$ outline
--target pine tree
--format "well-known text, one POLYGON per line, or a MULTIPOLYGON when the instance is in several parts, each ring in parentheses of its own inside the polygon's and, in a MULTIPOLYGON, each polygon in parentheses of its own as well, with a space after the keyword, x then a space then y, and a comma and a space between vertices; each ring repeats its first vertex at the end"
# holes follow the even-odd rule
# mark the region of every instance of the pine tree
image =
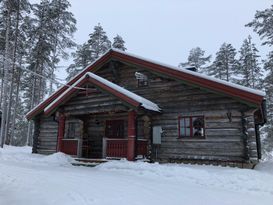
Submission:
POLYGON ((266 77, 264 81, 265 90, 266 94, 267 108, 267 121, 268 121, 263 131, 265 131, 265 137, 263 140, 264 150, 265 152, 269 152, 272 151, 273 147, 273 52, 271 52, 268 54, 268 58, 267 60, 264 64, 264 69, 265 69, 267 73, 266 77))
MULTIPOLYGON (((8 88, 8 94, 2 97, 7 101, 6 123, 5 126, 2 126, 4 133, 5 143, 8 145, 12 136, 12 127, 10 127, 12 123, 15 119, 17 114, 15 111, 18 104, 18 97, 19 93, 15 92, 14 87, 18 87, 20 83, 17 79, 18 73, 21 73, 21 68, 17 67, 16 64, 22 64, 23 58, 29 54, 25 37, 26 35, 26 29, 30 29, 26 24, 26 20, 30 12, 30 5, 28 0, 15 0, 13 1, 7 1, 11 7, 11 11, 10 15, 6 15, 7 13, 4 8, 0 10, 4 12, 0 14, 0 19, 4 19, 8 17, 11 19, 10 26, 9 31, 10 29, 10 34, 8 38, 10 42, 9 50, 10 48, 9 63, 10 67, 9 78, 8 84, 6 85, 8 88)), ((3 8, 6 7, 2 3, 3 8)), ((4 87, 2 83, 2 88, 4 87)))
POLYGON ((237 83, 238 83, 244 86, 259 89, 261 89, 262 79, 263 75, 262 70, 260 66, 259 59, 258 51, 256 47, 252 42, 252 40, 251 36, 248 36, 248 38, 244 40, 239 52, 240 56, 239 57, 239 65, 237 69, 235 70, 235 74, 238 75, 237 83))
POLYGON ((257 11, 255 15, 254 20, 245 26, 252 27, 255 32, 257 32, 263 41, 262 45, 267 45, 272 46, 273 44, 273 21, 273 4, 271 7, 262 11, 257 11))
POLYGON ((211 55, 207 56, 205 56, 205 51, 200 48, 201 47, 197 47, 192 49, 191 49, 189 53, 188 60, 186 63, 180 63, 179 66, 180 67, 190 66, 194 66, 197 70, 199 72, 204 73, 206 72, 206 68, 205 66, 209 61, 210 63, 211 55))
MULTIPOLYGON (((74 42, 70 39, 76 30, 75 25, 76 21, 71 13, 67 11, 70 5, 67 0, 55 0, 51 1, 47 0, 42 0, 40 4, 33 4, 33 17, 30 21, 31 28, 29 33, 29 37, 28 41, 31 46, 29 57, 27 60, 29 64, 28 69, 50 79, 54 76, 54 72, 56 69, 56 65, 60 59, 67 56, 66 49, 74 47, 74 42)), ((43 100, 45 96, 49 91, 46 79, 42 77, 38 77, 31 74, 28 74, 24 80, 27 82, 24 98, 29 110, 43 100)), ((32 131, 31 124, 28 125, 28 136, 30 136, 32 131)))
POLYGON ((91 54, 91 59, 97 59, 109 49, 111 48, 111 43, 101 25, 99 23, 98 25, 94 27, 94 32, 90 34, 89 35, 88 45, 90 46, 91 54))
MULTIPOLYGON (((66 70, 68 74, 67 81, 69 80, 82 70, 87 66, 93 62, 102 55, 109 49, 111 48, 111 42, 108 38, 105 32, 100 24, 98 24, 98 25, 94 27, 94 31, 88 36, 90 37, 87 43, 85 43, 82 45, 78 46, 76 52, 72 53, 73 59, 74 57, 73 62, 66 70)), ((117 35, 114 39, 114 41, 112 45, 113 47, 124 51, 126 50, 124 43, 125 45, 125 43, 121 36, 117 35)))
POLYGON ((232 76, 234 72, 237 68, 238 66, 238 62, 235 58, 236 54, 236 51, 234 47, 230 44, 225 43, 223 44, 222 44, 219 50, 216 54, 216 57, 213 63, 208 69, 209 76, 210 75, 214 76, 217 78, 228 81, 233 81, 232 76))
MULTIPOLYGON (((264 85, 266 93, 267 107, 267 115, 268 123, 266 124, 265 131, 265 137, 264 142, 265 140, 264 147, 265 147, 264 151, 272 151, 273 149, 273 53, 272 51, 268 54, 268 58, 266 61, 264 65, 264 69, 267 71, 267 75, 264 81, 264 85)), ((245 26, 252 27, 254 31, 258 34, 263 41, 262 44, 263 45, 273 46, 273 5, 269 8, 261 11, 257 11, 254 18, 252 22, 249 23, 245 26)))
POLYGON ((73 61, 74 61, 66 70, 68 74, 67 78, 65 79, 68 81, 77 74, 84 69, 84 68, 95 60, 91 55, 91 51, 89 45, 86 43, 85 42, 82 46, 78 46, 76 52, 72 53, 73 59, 74 57, 73 61))
POLYGON ((121 36, 119 35, 115 35, 117 36, 113 38, 113 42, 112 47, 116 49, 118 49, 122 51, 123 51, 127 50, 125 46, 125 42, 121 36))
POLYGON ((7 100, 8 92, 9 86, 8 88, 8 83, 10 79, 10 69, 11 71, 10 64, 10 39, 11 21, 12 5, 10 1, 7 0, 3 2, 3 9, 6 10, 6 17, 5 22, 6 20, 5 27, 5 48, 4 57, 3 62, 4 60, 3 67, 3 85, 1 89, 2 99, 1 109, 2 109, 1 129, 1 136, 0 134, 1 140, 1 145, 2 149, 5 141, 5 134, 6 122, 7 112, 7 100))
MULTIPOLYGON (((56 78, 55 77, 56 65, 60 62, 60 58, 67 59, 68 55, 66 49, 70 49, 76 46, 75 42, 72 40, 74 32, 76 31, 76 21, 72 13, 68 10, 71 5, 70 4, 67 0, 52 0, 51 5, 50 17, 51 17, 53 22, 52 27, 54 49, 53 51, 52 58, 51 68, 49 73, 49 77, 52 79, 56 78)), ((50 80, 49 94, 53 94, 53 84, 50 80)))

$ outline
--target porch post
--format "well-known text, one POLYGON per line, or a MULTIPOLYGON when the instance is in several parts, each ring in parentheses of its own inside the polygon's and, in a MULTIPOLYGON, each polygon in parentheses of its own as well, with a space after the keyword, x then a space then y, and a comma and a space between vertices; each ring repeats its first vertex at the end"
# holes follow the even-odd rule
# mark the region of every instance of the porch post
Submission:
POLYGON ((135 152, 136 134, 135 122, 136 118, 136 112, 133 110, 132 110, 128 112, 128 137, 127 154, 127 160, 130 161, 134 161, 135 157, 135 152))
POLYGON ((62 150, 62 139, 64 138, 65 130, 65 115, 62 113, 59 114, 58 133, 58 137, 57 148, 57 152, 61 152, 62 150))

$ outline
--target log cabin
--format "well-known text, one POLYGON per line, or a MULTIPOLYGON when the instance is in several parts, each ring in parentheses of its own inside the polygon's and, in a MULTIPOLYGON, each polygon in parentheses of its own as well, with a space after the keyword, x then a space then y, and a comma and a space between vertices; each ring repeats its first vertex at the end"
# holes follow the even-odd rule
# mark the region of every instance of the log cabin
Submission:
POLYGON ((57 152, 62 152, 78 158, 95 159, 115 159, 126 158, 131 161, 143 157, 152 161, 214 164, 244 167, 253 167, 261 157, 260 128, 266 121, 265 96, 263 92, 221 80, 195 72, 195 67, 179 68, 167 65, 114 49, 111 49, 41 103, 35 107, 26 115, 27 119, 34 121, 33 145, 33 153, 50 154, 57 152))

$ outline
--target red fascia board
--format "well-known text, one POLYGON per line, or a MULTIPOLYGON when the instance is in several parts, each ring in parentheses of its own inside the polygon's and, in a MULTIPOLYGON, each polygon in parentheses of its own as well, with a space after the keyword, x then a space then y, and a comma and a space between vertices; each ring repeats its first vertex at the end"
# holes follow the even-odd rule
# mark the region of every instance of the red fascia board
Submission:
POLYGON ((196 76, 186 73, 182 72, 157 64, 130 56, 116 52, 114 52, 113 55, 114 58, 119 59, 128 63, 132 63, 148 68, 157 72, 160 72, 168 75, 172 77, 181 79, 193 84, 199 85, 199 86, 220 92, 225 93, 234 97, 237 97, 252 103, 259 105, 262 103, 263 97, 263 96, 258 95, 232 87, 213 81, 196 76))
MULTIPOLYGON (((77 88, 73 88, 70 90, 63 96, 51 106, 51 108, 45 111, 45 114, 48 115, 58 106, 63 102, 71 97, 71 95, 77 91, 79 90, 77 88)), ((85 83, 87 82, 87 79, 85 79, 81 80, 77 85, 76 83, 75 87, 80 87, 85 83)))
MULTIPOLYGON (((154 71, 163 73, 175 78, 177 78, 199 86, 227 94, 241 99, 254 104, 260 105, 264 99, 263 96, 258 95, 232 87, 216 82, 186 73, 174 70, 162 65, 161 65, 131 56, 111 50, 99 59, 93 64, 85 69, 74 78, 66 84, 71 85, 77 81, 80 78, 87 72, 91 71, 100 65, 108 61, 112 57, 125 62, 131 63, 145 67, 154 71)), ((38 106, 31 112, 26 116, 28 120, 33 118, 37 114, 43 111, 45 107, 51 103, 55 99, 63 92, 69 87, 64 86, 59 90, 38 106)))
MULTIPOLYGON (((118 98, 121 99, 126 102, 135 107, 141 106, 139 105, 141 104, 133 99, 132 99, 120 92, 104 84, 97 80, 90 77, 91 76, 85 76, 87 77, 82 80, 76 85, 74 86, 79 87, 88 82, 89 82, 112 94, 118 98)), ((45 114, 48 115, 53 111, 62 103, 68 99, 69 99, 72 94, 78 90, 75 88, 73 88, 69 91, 57 101, 51 106, 51 108, 45 111, 45 114)))
MULTIPOLYGON (((64 86, 61 88, 48 98, 42 103, 25 116, 28 120, 32 119, 35 115, 41 112, 43 112, 44 108, 52 102, 63 92, 68 89, 68 86, 64 86)), ((71 85, 73 84, 85 74, 85 73, 90 71, 100 65, 106 62, 110 59, 112 51, 110 51, 107 53, 99 59, 93 64, 85 69, 74 78, 70 80, 67 84, 67 85, 71 85)))

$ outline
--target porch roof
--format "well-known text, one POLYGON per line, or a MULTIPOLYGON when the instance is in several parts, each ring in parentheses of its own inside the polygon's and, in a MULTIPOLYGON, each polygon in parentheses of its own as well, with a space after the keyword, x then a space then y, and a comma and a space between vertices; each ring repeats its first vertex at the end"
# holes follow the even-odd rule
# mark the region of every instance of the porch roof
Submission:
POLYGON ((113 95, 123 101, 127 103, 136 108, 141 107, 147 110, 153 111, 156 112, 160 112, 161 110, 158 105, 149 100, 146 99, 130 91, 99 76, 93 73, 89 72, 88 72, 84 75, 66 90, 53 101, 46 107, 45 106, 44 112, 46 115, 50 115, 57 107, 65 102, 72 97, 72 94, 76 92, 83 85, 88 82, 113 95))

